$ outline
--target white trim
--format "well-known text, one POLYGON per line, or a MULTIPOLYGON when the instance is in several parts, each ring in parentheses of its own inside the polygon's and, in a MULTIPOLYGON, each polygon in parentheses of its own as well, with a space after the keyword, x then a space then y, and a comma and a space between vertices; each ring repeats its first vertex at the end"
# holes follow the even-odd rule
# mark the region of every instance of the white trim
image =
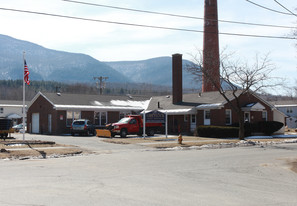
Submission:
POLYGON ((226 109, 225 112, 225 124, 228 125, 232 125, 232 110, 230 109, 226 109), (230 111, 230 123, 227 123, 226 120, 226 112, 229 111, 230 111))
MULTIPOLYGON (((156 110, 163 113, 167 113, 169 115, 181 115, 192 114, 196 114, 197 112, 195 108, 192 108, 188 109, 176 109, 160 110, 156 110)), ((153 111, 151 110, 146 110, 145 112, 147 113, 153 111)), ((143 113, 142 111, 141 113, 143 113)))
POLYGON ((88 111, 86 110, 98 111, 102 110, 107 111, 105 110, 112 111, 117 111, 138 110, 140 111, 144 109, 140 107, 134 107, 116 106, 99 106, 81 105, 54 105, 54 109, 59 110, 75 110, 88 111))

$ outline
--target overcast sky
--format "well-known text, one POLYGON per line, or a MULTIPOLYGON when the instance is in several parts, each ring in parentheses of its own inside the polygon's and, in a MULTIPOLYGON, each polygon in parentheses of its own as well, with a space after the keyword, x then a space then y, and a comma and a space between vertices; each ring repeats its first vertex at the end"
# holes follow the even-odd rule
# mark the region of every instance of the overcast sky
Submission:
MULTIPOLYGON (((79 20, 9 11, 0 10, 0 16, 1 34, 8 35, 15 38, 32 42, 48 48, 77 53, 85 53, 101 61, 142 60, 162 56, 170 56, 175 53, 181 53, 185 59, 192 60, 191 55, 195 55, 203 45, 203 33, 148 28, 79 20)), ((6 8, 46 13, 107 21, 184 29, 203 31, 203 20, 175 17, 107 8, 103 7, 79 4, 58 0, 0 0, 0 8, 6 8)), ((294 45, 297 40, 262 38, 220 35, 220 48, 225 48, 229 51, 235 51, 240 57, 250 60, 256 53, 263 54, 270 53, 271 60, 278 67, 276 75, 288 78, 291 83, 295 83, 297 67, 297 49, 294 45)), ((297 26, 297 16, 277 13, 257 6, 245 0, 218 0, 219 19, 223 20, 295 27, 297 26)), ((118 7, 183 15, 203 18, 204 0, 80 0, 86 2, 118 7)), ((219 22, 219 32, 228 33, 283 37, 288 36, 292 33, 292 29, 235 24, 219 22)), ((277 3, 277 1, 291 11, 296 12, 297 4, 296 0, 250 0, 264 6, 282 12, 289 13, 277 3)))

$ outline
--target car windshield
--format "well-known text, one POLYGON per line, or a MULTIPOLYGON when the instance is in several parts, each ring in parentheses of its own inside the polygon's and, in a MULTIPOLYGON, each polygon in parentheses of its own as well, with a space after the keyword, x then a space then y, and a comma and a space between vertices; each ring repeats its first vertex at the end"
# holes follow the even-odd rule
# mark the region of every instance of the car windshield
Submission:
POLYGON ((73 125, 84 125, 85 122, 83 121, 77 121, 73 122, 73 125))
POLYGON ((127 118, 122 118, 122 119, 117 122, 119 123, 128 123, 130 120, 130 118, 126 117, 127 118))

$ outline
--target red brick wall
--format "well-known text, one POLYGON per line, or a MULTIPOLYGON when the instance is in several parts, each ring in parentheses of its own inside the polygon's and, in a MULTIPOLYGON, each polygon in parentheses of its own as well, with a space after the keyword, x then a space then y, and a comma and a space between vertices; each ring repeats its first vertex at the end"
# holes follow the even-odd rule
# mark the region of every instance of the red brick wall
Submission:
MULTIPOLYGON (((229 104, 226 104, 224 108, 220 109, 218 109, 210 110, 211 121, 211 125, 223 126, 226 125, 225 120, 225 110, 227 109, 231 109, 232 113, 232 124, 237 123, 238 123, 238 114, 232 108, 229 104)), ((250 103, 256 103, 258 102, 262 104, 267 112, 267 121, 272 121, 273 119, 273 112, 270 107, 260 100, 253 95, 248 94, 244 94, 240 99, 240 106, 242 107, 250 103)), ((250 122, 254 122, 263 121, 262 116, 262 111, 251 111, 250 114, 250 122)), ((197 119, 197 125, 204 125, 204 110, 198 110, 197 113, 198 114, 197 119)), ((235 100, 233 100, 232 103, 235 104, 235 100)), ((241 115, 245 115, 243 111, 241 115)))
POLYGON ((119 117, 120 113, 115 111, 109 111, 108 113, 107 111, 108 119, 108 123, 114 123, 118 121, 119 119, 119 117))
POLYGON ((48 102, 43 96, 39 96, 36 101, 32 104, 28 110, 27 117, 28 132, 32 133, 32 113, 39 113, 39 131, 41 134, 45 134, 49 133, 48 128, 48 114, 52 114, 52 126, 52 131, 55 131, 56 127, 55 129, 56 126, 53 122, 55 121, 54 119, 56 115, 56 111, 53 109, 53 105, 48 102))
POLYGON ((90 120, 94 125, 94 111, 81 111, 81 118, 83 119, 87 119, 90 120))

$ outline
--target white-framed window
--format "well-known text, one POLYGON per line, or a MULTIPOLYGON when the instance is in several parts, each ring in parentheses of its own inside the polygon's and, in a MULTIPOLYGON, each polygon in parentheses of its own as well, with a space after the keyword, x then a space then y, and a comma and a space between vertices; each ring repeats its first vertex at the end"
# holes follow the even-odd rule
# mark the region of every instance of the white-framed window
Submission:
POLYGON ((191 116, 191 122, 192 124, 196 124, 196 116, 197 115, 193 114, 191 116))
POLYGON ((244 122, 250 122, 250 112, 245 112, 244 115, 244 122))
POLYGON ((107 122, 107 112, 94 112, 94 117, 95 123, 94 121, 95 125, 100 126, 105 126, 107 122))
POLYGON ((204 110, 204 125, 211 125, 210 112, 210 110, 204 110))
POLYGON ((267 111, 262 111, 262 119, 263 121, 267 121, 267 111))
POLYGON ((0 109, 0 113, 4 113, 4 108, 1 107, 0 109))
POLYGON ((232 113, 231 109, 226 109, 225 112, 225 121, 226 125, 231 125, 232 123, 232 113))
POLYGON ((71 126, 71 125, 73 121, 81 118, 81 112, 79 111, 67 111, 66 114, 67 112, 66 117, 66 126, 71 126))

